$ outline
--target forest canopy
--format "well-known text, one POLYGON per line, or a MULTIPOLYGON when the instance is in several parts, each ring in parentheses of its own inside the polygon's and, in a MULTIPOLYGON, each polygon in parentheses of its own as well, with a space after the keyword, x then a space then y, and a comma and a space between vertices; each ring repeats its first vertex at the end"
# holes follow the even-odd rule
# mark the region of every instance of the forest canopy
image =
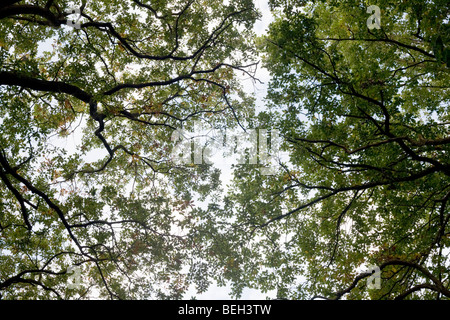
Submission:
POLYGON ((179 0, 21 1, 7 0, 0 4, 0 293, 2 299, 182 299, 191 285, 201 294, 214 282, 229 288, 233 297, 240 297, 245 287, 267 292, 275 290, 278 299, 450 299, 450 221, 449 50, 449 3, 445 1, 339 1, 269 0, 274 19, 263 36, 255 36, 253 26, 260 14, 252 1, 179 0), (173 157, 182 132, 194 132, 199 123, 217 148, 232 131, 255 140, 256 150, 238 142, 233 148, 245 159, 234 164, 230 184, 223 186, 220 166, 198 157, 198 148, 188 138, 187 157, 193 161, 178 162, 173 157), (258 82, 255 73, 261 63, 271 74, 264 109, 256 106, 254 97, 243 89, 242 77, 258 82), (274 161, 270 171, 262 170, 266 150, 274 161), (372 266, 378 271, 380 286, 370 286, 372 266), (378 6, 381 19, 374 19, 368 6, 378 6))

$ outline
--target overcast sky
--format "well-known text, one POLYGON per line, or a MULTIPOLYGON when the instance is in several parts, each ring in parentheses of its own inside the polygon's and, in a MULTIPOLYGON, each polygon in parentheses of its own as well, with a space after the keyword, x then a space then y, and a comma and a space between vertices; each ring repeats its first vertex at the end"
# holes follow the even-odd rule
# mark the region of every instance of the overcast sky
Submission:
MULTIPOLYGON (((269 78, 269 74, 267 70, 262 68, 259 66, 256 77, 263 82, 263 84, 257 83, 255 85, 249 80, 245 81, 244 84, 247 92, 255 95, 257 106, 263 106, 263 98, 265 97, 267 85, 269 78)), ((232 298, 229 296, 230 288, 226 287, 218 287, 214 285, 211 285, 210 289, 206 292, 202 294, 196 294, 194 288, 188 291, 185 296, 185 299, 189 299, 194 296, 199 300, 205 299, 218 300, 227 300, 232 298)), ((254 0, 256 8, 259 9, 262 15, 261 19, 255 23, 254 30, 259 36, 265 33, 268 26, 272 20, 272 16, 269 9, 267 0, 254 0)), ((263 299, 267 298, 265 297, 276 298, 276 292, 263 293, 257 290, 249 289, 244 289, 241 299, 248 300, 252 299, 256 300, 263 299)), ((225 178, 223 174, 221 178, 225 178)))
MULTIPOLYGON (((263 83, 255 83, 249 79, 242 82, 247 93, 255 95, 256 101, 256 105, 259 110, 264 105, 263 100, 266 94, 266 90, 269 79, 269 75, 268 71, 259 65, 255 76, 263 83)), ((79 145, 82 134, 81 129, 84 125, 84 120, 79 127, 70 135, 65 137, 61 137, 57 135, 49 139, 49 143, 66 149, 69 155, 77 152, 76 146, 79 145)), ((229 287, 219 287, 212 285, 210 289, 205 293, 198 295, 193 288, 186 293, 185 299, 189 299, 194 296, 198 299, 226 300, 231 298, 228 293, 231 291, 229 287)), ((261 19, 256 22, 254 26, 254 30, 257 35, 265 34, 267 27, 273 19, 268 6, 268 0, 254 0, 255 5, 262 15, 261 19)), ((263 293, 257 290, 245 289, 241 299, 265 299, 268 297, 275 298, 276 292, 263 293)), ((97 149, 92 151, 84 157, 87 162, 95 161, 107 155, 106 150, 101 149, 97 149)), ((229 180, 232 177, 230 168, 223 168, 214 164, 222 169, 222 173, 221 177, 223 185, 226 185, 229 180)), ((50 39, 40 44, 39 52, 51 50, 51 44, 53 40, 50 39)))

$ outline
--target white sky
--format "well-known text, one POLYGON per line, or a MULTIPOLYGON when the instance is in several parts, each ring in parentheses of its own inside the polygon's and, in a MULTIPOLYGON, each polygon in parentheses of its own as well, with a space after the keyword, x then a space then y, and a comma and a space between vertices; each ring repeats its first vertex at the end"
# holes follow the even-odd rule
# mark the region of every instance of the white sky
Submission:
MULTIPOLYGON (((251 80, 247 80, 243 83, 246 91, 250 94, 254 94, 257 107, 261 107, 264 105, 263 100, 266 94, 268 82, 270 78, 269 73, 266 69, 259 67, 256 74, 256 78, 263 82, 263 84, 258 83, 254 84, 251 80)), ((230 288, 228 287, 219 287, 214 284, 210 286, 209 290, 201 294, 196 294, 194 286, 185 294, 184 298, 189 299, 194 296, 199 300, 203 300, 207 299, 212 300, 228 300, 232 298, 229 296, 230 288)), ((267 0, 254 0, 255 5, 262 15, 261 19, 255 23, 254 30, 257 35, 261 35, 265 33, 268 26, 273 19, 269 9, 267 0)), ((265 293, 260 292, 262 291, 246 288, 244 290, 240 299, 247 300, 257 300, 266 299, 267 297, 276 298, 276 291, 265 293)), ((223 185, 227 185, 227 181, 231 176, 231 172, 224 171, 221 176, 223 185)))
MULTIPOLYGON (((255 83, 250 79, 243 81, 243 85, 247 93, 254 95, 256 99, 256 106, 260 111, 264 106, 263 100, 266 94, 268 82, 270 78, 269 73, 266 69, 262 68, 260 63, 255 76, 263 83, 255 83)), ((49 143, 66 149, 69 155, 76 152, 76 146, 80 144, 81 130, 84 126, 84 120, 81 125, 73 132, 69 135, 63 138, 56 135, 49 139, 49 143)), ((210 289, 206 292, 202 294, 196 294, 194 286, 185 294, 184 298, 189 299, 194 296, 196 299, 225 300, 231 299, 228 293, 232 290, 228 287, 218 287, 215 285, 211 285, 210 289)), ((261 35, 265 33, 268 26, 273 19, 268 6, 268 0, 254 0, 255 5, 262 15, 261 19, 255 23, 254 30, 257 35, 261 35)), ((252 299, 256 300, 276 297, 276 292, 263 293, 257 290, 249 289, 244 289, 241 299, 252 299)), ((87 161, 95 161, 102 157, 107 155, 106 150, 92 150, 84 159, 87 161)), ((215 165, 223 170, 221 177, 224 188, 232 177, 230 168, 225 168, 219 165, 215 165)), ((51 40, 41 44, 40 50, 48 50, 51 45, 51 40)))

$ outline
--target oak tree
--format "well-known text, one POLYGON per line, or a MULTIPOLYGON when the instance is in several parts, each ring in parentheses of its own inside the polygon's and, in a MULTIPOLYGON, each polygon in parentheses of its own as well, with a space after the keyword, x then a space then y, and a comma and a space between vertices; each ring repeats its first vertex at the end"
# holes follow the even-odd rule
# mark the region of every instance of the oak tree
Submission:
POLYGON ((268 95, 267 111, 258 116, 260 128, 278 128, 283 138, 283 149, 288 158, 280 158, 278 173, 272 176, 263 176, 253 167, 240 166, 236 168, 232 189, 221 206, 212 207, 216 221, 203 226, 215 236, 202 238, 213 254, 206 258, 220 271, 219 280, 232 282, 234 294, 239 295, 245 286, 276 291, 279 298, 302 299, 446 299, 450 298, 449 250, 450 242, 450 181, 449 46, 448 1, 329 1, 271 0, 270 5, 275 18, 266 35, 259 38, 259 45, 264 55, 264 63, 272 75, 268 95), (381 10, 380 28, 369 28, 367 6, 376 4, 381 10), (369 285, 372 279, 371 266, 379 268, 381 281, 379 289, 369 285))
POLYGON ((74 1, 56 0, 16 1, 10 0, 0 4, 0 253, 0 295, 7 299, 91 298, 96 296, 113 299, 156 298, 181 298, 191 283, 197 283, 200 291, 205 289, 202 280, 189 270, 197 266, 193 253, 199 245, 188 236, 194 197, 212 197, 219 185, 218 172, 208 165, 192 167, 174 164, 170 152, 174 143, 171 139, 173 129, 192 126, 191 121, 197 120, 218 128, 245 123, 245 118, 252 115, 252 99, 244 95, 237 79, 237 73, 252 77, 256 64, 253 59, 252 26, 258 15, 251 0, 233 0, 225 4, 211 0, 128 0, 74 1))

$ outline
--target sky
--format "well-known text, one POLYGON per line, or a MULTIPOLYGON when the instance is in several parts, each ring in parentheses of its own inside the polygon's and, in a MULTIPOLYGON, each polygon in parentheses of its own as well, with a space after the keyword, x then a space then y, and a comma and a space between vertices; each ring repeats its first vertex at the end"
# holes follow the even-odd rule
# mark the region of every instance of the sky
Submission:
MULTIPOLYGON (((263 83, 253 83, 250 79, 243 82, 244 87, 247 92, 254 95, 256 99, 256 106, 262 107, 264 104, 263 100, 266 94, 267 87, 270 77, 269 72, 265 69, 259 66, 256 73, 256 77, 263 83)), ((193 287, 185 294, 184 298, 189 299, 194 296, 198 300, 208 299, 211 300, 228 300, 232 298, 229 296, 230 288, 226 287, 219 287, 213 284, 207 292, 197 295, 193 287)), ((261 12, 262 16, 254 25, 254 30, 257 35, 264 35, 269 25, 273 19, 268 4, 268 0, 254 0, 256 8, 261 12)), ((267 297, 272 298, 276 298, 276 291, 264 293, 260 292, 262 291, 246 288, 243 293, 240 299, 245 300, 265 300, 267 297)), ((226 184, 226 182, 229 178, 228 173, 221 175, 222 183, 226 184)))
MULTIPOLYGON (((255 76, 263 83, 253 83, 250 79, 243 81, 244 88, 248 93, 253 95, 256 99, 256 104, 257 108, 264 108, 264 101, 263 101, 267 91, 267 85, 270 79, 270 76, 268 71, 259 65, 255 76)), ((219 287, 213 284, 209 287, 209 290, 201 294, 196 294, 194 286, 185 294, 184 298, 189 300, 192 296, 200 300, 204 299, 213 300, 226 300, 231 299, 230 295, 231 289, 228 287, 219 287)), ((266 30, 273 19, 268 6, 268 0, 254 0, 256 8, 260 10, 262 17, 255 23, 254 30, 257 35, 261 35, 265 34, 266 30)), ((272 292, 264 293, 258 290, 248 289, 244 289, 243 293, 240 299, 249 300, 256 300, 276 297, 276 292, 272 292)), ((222 181, 225 186, 231 177, 230 171, 224 171, 222 177, 222 181)), ((76 134, 68 136, 73 140, 69 142, 74 146, 79 142, 76 134)), ((99 153, 95 153, 95 158, 99 157, 99 153)))
MULTIPOLYGON (((269 73, 266 69, 262 68, 260 63, 255 75, 261 82, 254 82, 250 79, 246 79, 242 81, 245 91, 256 98, 256 105, 257 109, 263 108, 264 104, 263 100, 267 91, 267 87, 270 77, 269 73)), ((79 145, 82 134, 81 131, 84 126, 85 122, 84 119, 73 133, 63 138, 56 135, 49 140, 49 143, 63 148, 68 151, 68 155, 72 154, 77 152, 77 145, 79 145)), ((228 287, 219 287, 213 284, 208 291, 202 294, 196 294, 194 286, 185 294, 184 298, 189 299, 195 296, 196 299, 223 300, 231 299, 229 293, 232 290, 228 287)), ((262 16, 254 25, 254 31, 257 35, 261 35, 265 34, 266 30, 273 19, 268 6, 268 0, 254 0, 256 8, 261 12, 262 16)), ((276 292, 263 293, 257 290, 249 289, 244 289, 243 293, 240 299, 249 300, 256 300, 269 298, 275 298, 276 292)), ((96 149, 87 154, 85 158, 86 162, 95 161, 107 155, 106 150, 102 150, 96 149)), ((221 179, 224 186, 229 182, 232 176, 230 167, 222 167, 213 160, 215 165, 222 169, 221 179)), ((51 40, 41 44, 40 51, 51 50, 51 40)))

